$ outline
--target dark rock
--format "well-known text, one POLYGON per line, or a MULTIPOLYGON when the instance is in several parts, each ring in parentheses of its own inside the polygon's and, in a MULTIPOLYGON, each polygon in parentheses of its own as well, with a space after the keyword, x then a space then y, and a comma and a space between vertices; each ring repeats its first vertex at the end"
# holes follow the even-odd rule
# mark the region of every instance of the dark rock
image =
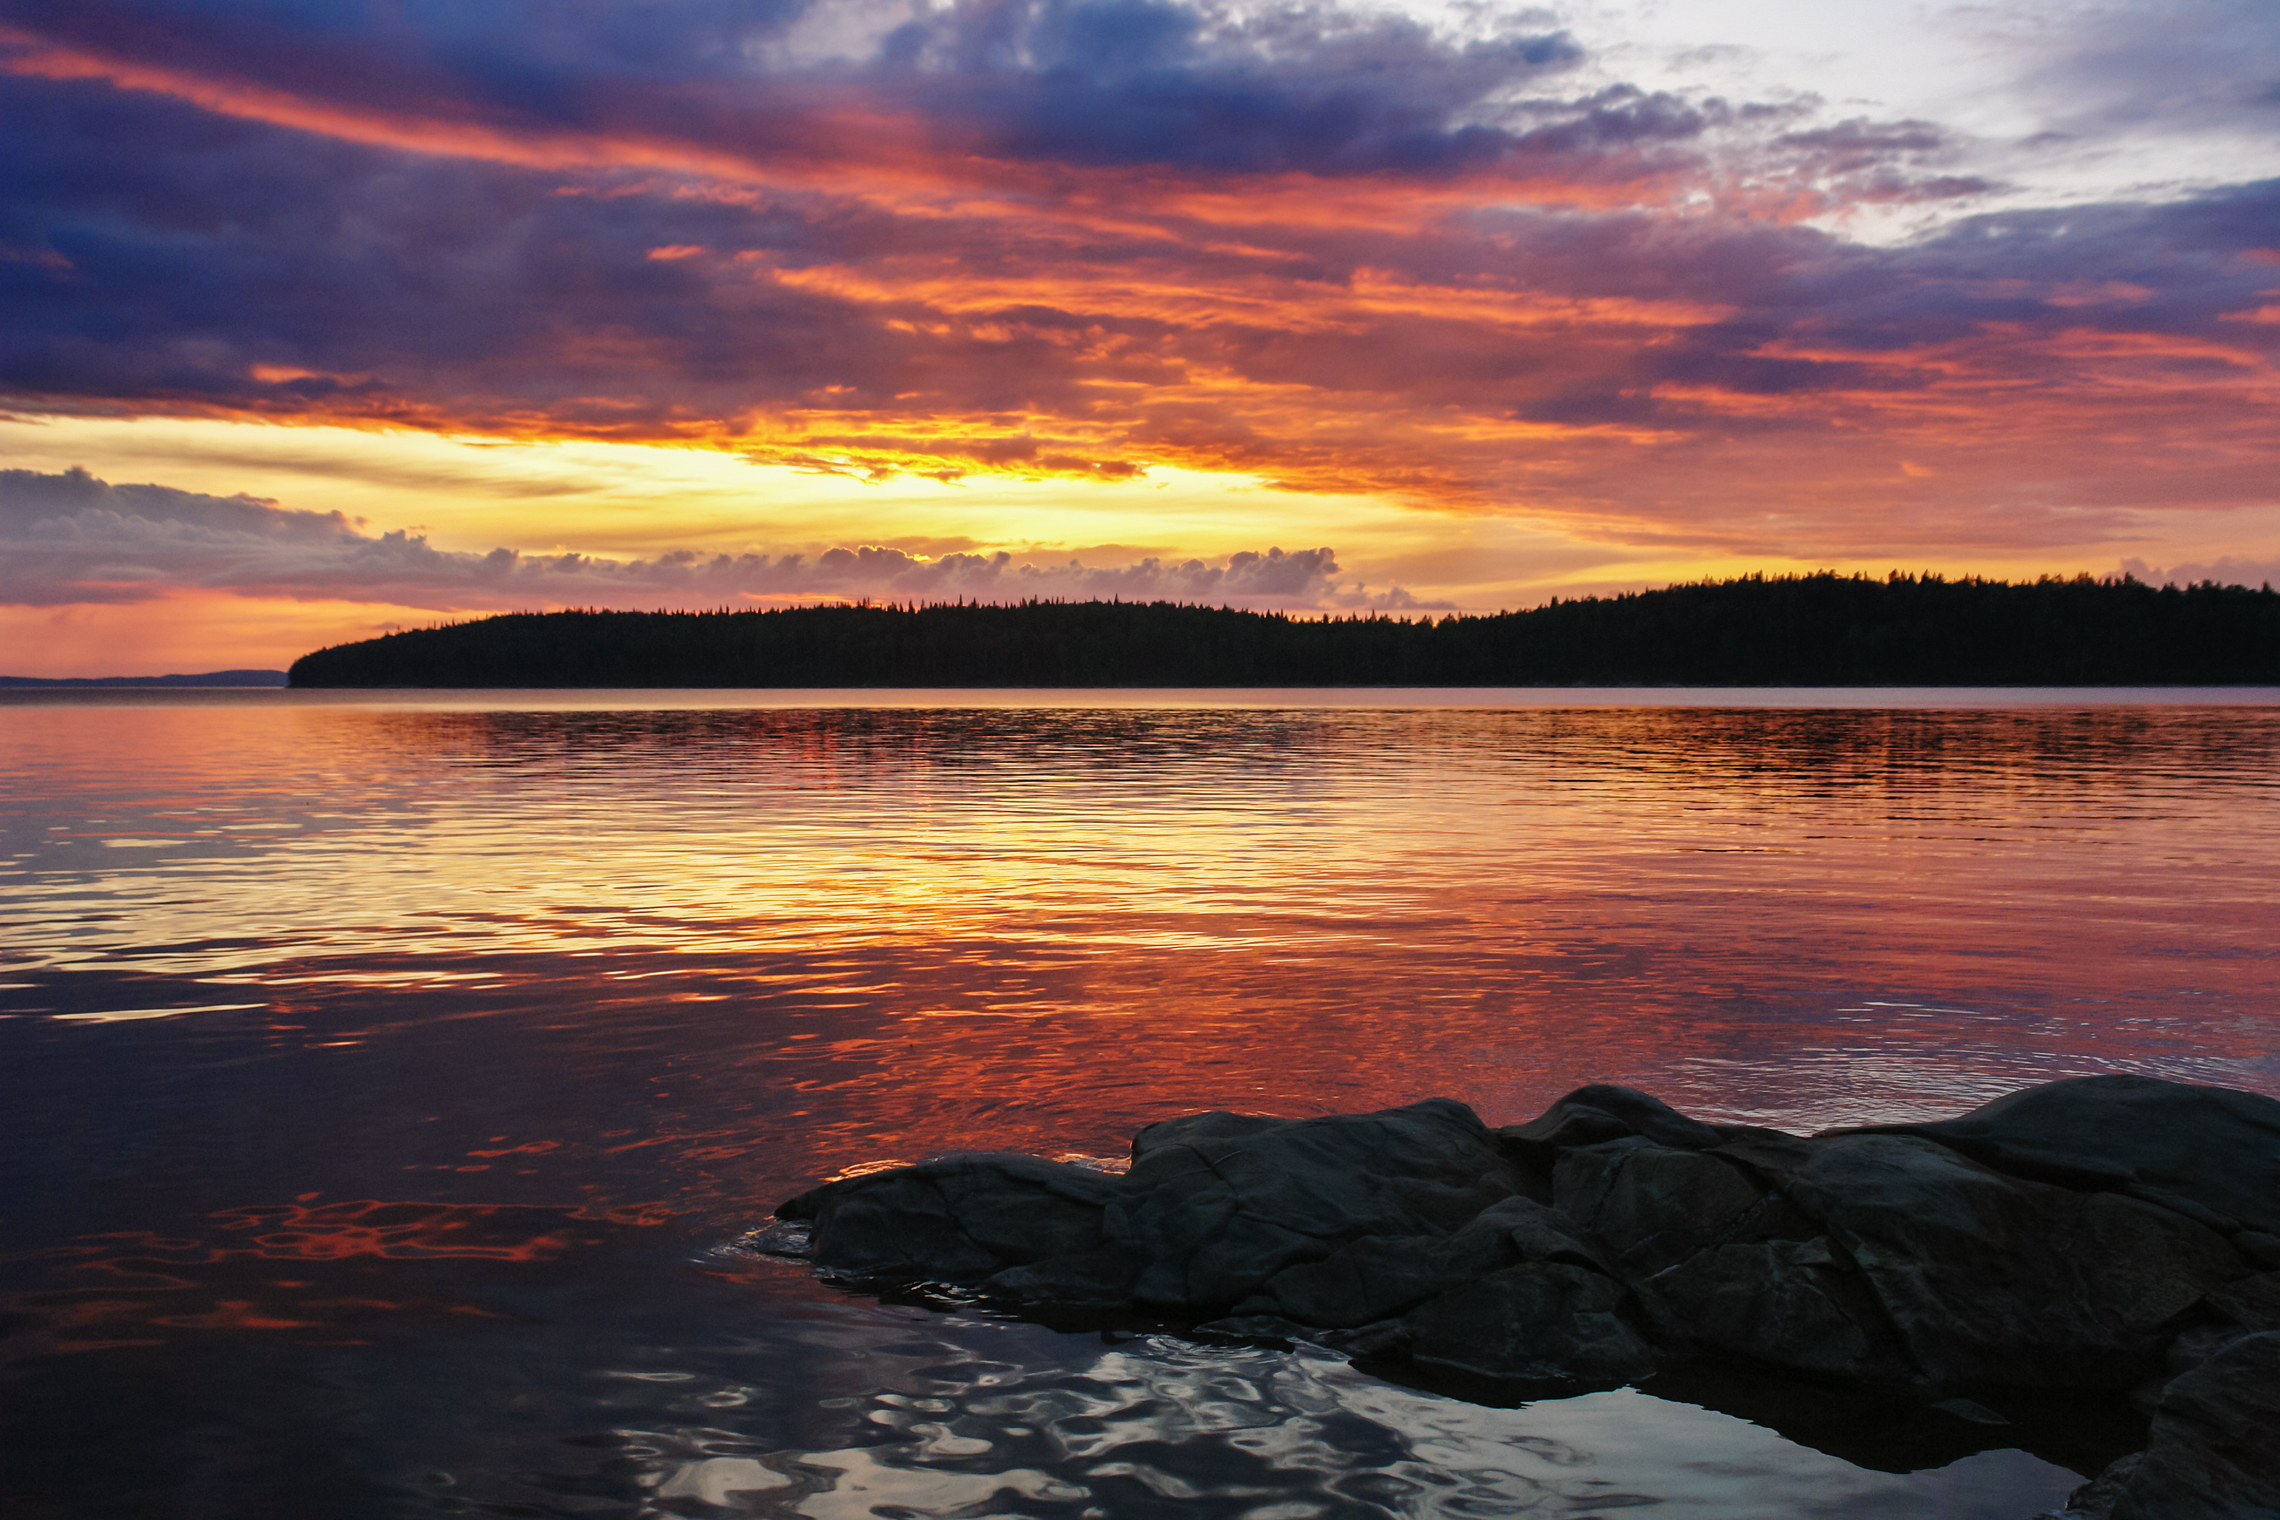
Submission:
POLYGON ((1930 1123, 1873 1126, 1837 1133, 1910 1135, 1937 1141, 2007 1174, 2071 1187, 2127 1190, 2191 1216, 2207 1227, 2280 1235, 2280 1101, 2238 1090, 2118 1075, 2063 1080, 2005 1095, 1954 1119, 1930 1123))
POLYGON ((1626 1293, 1613 1279, 1587 1268, 1556 1262, 1534 1262, 1506 1268, 1438 1296, 1408 1316, 1411 1355, 1419 1361, 1500 1378, 1534 1380, 1576 1380, 1596 1384, 1620 1384, 1650 1375, 1655 1365, 1652 1351, 1620 1312, 1626 1293))
POLYGON ((1722 1132, 1725 1137, 1714 1150, 1714 1154, 1743 1168, 1769 1187, 1778 1188, 1783 1180, 1804 1168, 1811 1161, 1816 1141, 1768 1129, 1735 1127, 1722 1132))
POLYGON ((1174 1308, 1200 1308, 1241 1303, 1290 1265, 1325 1259, 1340 1247, 1365 1238, 1444 1237, 1453 1234, 1489 1205, 1520 1191, 1518 1174, 1469 1107, 1440 1098, 1374 1114, 1243 1125, 1215 1122, 1151 1135, 1128 1176, 1123 1199, 1107 1208, 1107 1240, 1140 1263, 1134 1295, 1143 1302, 1174 1308))
POLYGON ((1724 1137, 1715 1129, 1690 1118, 1643 1092, 1612 1084, 1592 1084, 1567 1093, 1534 1121, 1500 1128, 1496 1133, 1509 1147, 1531 1158, 1568 1148, 1637 1136, 1671 1147, 1701 1149, 1719 1144, 1724 1137))
MULTIPOLYGON (((1946 1423, 1930 1400, 2021 1389, 2106 1390, 2114 1410, 2159 1408, 2173 1449, 2252 1472, 2260 1451, 2241 1431, 2243 1346, 2280 1332, 2280 1103, 2248 1094, 2126 1077, 2050 1083, 1943 1122, 1794 1136, 1753 1126, 1705 1126, 1625 1087, 1580 1087, 1532 1122, 1491 1133, 1465 1105, 1437 1099, 1372 1114, 1292 1120, 1209 1112, 1151 1125, 1137 1136, 1126 1176, 1014 1155, 960 1155, 826 1184, 782 1206, 780 1217, 805 1226, 818 1269, 870 1281, 949 1283, 1022 1305, 1216 1319, 1217 1334, 1290 1337, 1497 1378, 1622 1382, 1691 1357, 1765 1376, 1805 1373, 1946 1423)), ((2180 1458, 2151 1459, 2132 1482, 2182 1484, 2180 1458)), ((794 1248, 787 1230, 751 1237, 753 1249, 794 1248)), ((2094 1451, 2102 1464, 2127 1435, 2094 1451)))
POLYGON ((2280 1514, 2280 1332, 2265 1332, 2238 1339, 2168 1385, 2154 1414, 2150 1442, 2143 1461, 2127 1477, 2111 1510, 2112 1520, 2271 1520, 2280 1514))
POLYGON ((1212 1142, 1238 1142, 1252 1136, 1283 1127, 1295 1121, 1275 1117, 1238 1114, 1226 1111, 1208 1111, 1149 1124, 1137 1132, 1131 1145, 1130 1160, 1137 1165, 1149 1152, 1173 1145, 1212 1142))
POLYGON ((1398 1316, 1431 1296, 1509 1262, 1470 1251, 1451 1251, 1449 1242, 1431 1237, 1410 1236, 1393 1238, 1371 1237, 1350 1243, 1320 1261, 1301 1262, 1280 1271, 1265 1284, 1263 1291, 1237 1306, 1238 1313, 1269 1313, 1326 1328, 1353 1328, 1398 1316))
POLYGON ((1639 1281, 1707 1249, 1733 1242, 1770 1238, 1798 1224, 1780 1197, 1743 1169, 1715 1155, 1633 1137, 1564 1151, 1553 1170, 1554 1203, 1605 1247, 1616 1274, 1628 1282, 1639 1281))
POLYGON ((2005 1176, 1929 1140, 1898 1134, 1856 1134, 1816 1141, 1810 1162, 1787 1181, 1791 1198, 1828 1226, 1831 1236, 1851 1257, 1918 1368, 1936 1386, 1981 1382, 2126 1388, 2156 1369, 2165 1331, 2206 1293, 2244 1275, 2238 1256, 2217 1235, 2172 1213, 2118 1194, 2088 1194, 2005 1176))
POLYGON ((1968 1398, 1955 1397, 1937 1401, 1926 1408, 1974 1424, 1990 1426, 2002 1426, 2012 1423, 2003 1414, 1968 1398))
POLYGON ((1320 1261, 1298 1263, 1274 1275, 1260 1295, 1238 1307, 1238 1312, 1272 1313, 1324 1328, 1354 1328, 1399 1316, 1437 1294, 1522 1262, 1562 1262, 1604 1272, 1603 1258, 1581 1239, 1572 1221, 1556 1210, 1516 1194, 1489 1207, 1452 1237, 1368 1237, 1342 1247, 1320 1261))
POLYGON ((1312 1334, 1311 1338, 1328 1349, 1340 1352, 1357 1361, 1393 1357, 1408 1358, 1410 1328, 1401 1320, 1388 1320, 1350 1330, 1329 1330, 1312 1334))
POLYGON ((2146 1457, 2144 1452, 2133 1452, 2115 1460, 2090 1481, 2073 1490, 2062 1508, 2033 1518, 2035 1520, 2109 1520, 2121 1492, 2146 1457))
POLYGON ((1763 1179, 1768 1169, 1795 1172, 1811 1157, 1807 1143, 1769 1135, 1707 1151, 1673 1148, 1635 1137, 1564 1151, 1554 1170, 1554 1197, 1604 1248, 1615 1275, 1633 1289, 1661 1342, 1747 1356, 1773 1365, 1882 1381, 1903 1381, 1910 1375, 1875 1301, 1817 1233, 1819 1226, 1763 1179), (1771 1166, 1740 1165, 1729 1149, 1758 1155, 1771 1166))
POLYGON ((983 1279, 978 1286, 987 1294, 1016 1303, 1090 1309, 1122 1308, 1130 1303, 1137 1265, 1126 1253, 1106 1244, 1094 1248, 1068 1252, 1004 1268, 983 1279))
POLYGON ((736 1243, 742 1249, 760 1254, 795 1260, 811 1260, 813 1255, 812 1229, 808 1223, 780 1218, 744 1236, 736 1243))
POLYGON ((1295 1341, 1308 1338, 1315 1333, 1311 1326, 1269 1314, 1251 1314, 1231 1316, 1198 1324, 1190 1332, 1198 1338, 1209 1341, 1289 1349, 1295 1341))
POLYGON ((826 1271, 864 1278, 974 1284, 1014 1266, 1093 1256, 1103 1250, 1103 1210, 1121 1193, 1121 1177, 1020 1154, 980 1154, 951 1157, 827 1183, 778 1207, 779 1218, 812 1221, 812 1259, 826 1271))
POLYGON ((1901 1383, 1913 1375, 1870 1292, 1837 1262, 1826 1238, 1807 1241, 1776 1240, 1720 1246, 1697 1254, 1635 1286, 1657 1338, 1676 1345, 1689 1344, 1781 1367, 1867 1382, 1901 1383))
POLYGON ((2237 1280, 2209 1293, 2205 1300, 2210 1309, 2240 1331, 2280 1330, 2280 1272, 2268 1272, 2237 1280))

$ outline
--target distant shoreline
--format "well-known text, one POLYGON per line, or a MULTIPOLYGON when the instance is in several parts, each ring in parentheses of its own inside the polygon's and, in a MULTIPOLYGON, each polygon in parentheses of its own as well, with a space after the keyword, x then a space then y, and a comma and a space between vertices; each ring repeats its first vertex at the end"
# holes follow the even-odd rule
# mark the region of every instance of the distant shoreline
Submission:
POLYGON ((336 646, 295 661, 289 683, 299 689, 979 689, 1350 688, 2209 687, 2280 685, 2280 594, 2266 587, 2151 587, 2133 580, 2051 579, 2028 583, 1821 574, 1706 583, 1479 617, 1295 616, 1178 604, 1113 602, 810 607, 697 613, 593 611, 511 614, 336 646))
POLYGON ((0 676, 0 689, 109 688, 282 688, 289 685, 287 671, 237 669, 196 674, 175 674, 134 677, 79 677, 51 678, 0 676))
POLYGON ((1016 720, 1026 715, 1110 715, 1137 720, 1151 714, 1525 714, 1718 711, 1779 715, 2012 714, 2016 716, 2107 710, 2119 713, 2195 709, 2280 713, 2280 683, 2257 685, 2019 686, 1576 686, 864 687, 505 687, 143 688, 115 686, 0 688, 0 709, 147 708, 320 711, 330 709, 473 714, 815 715, 1016 720))

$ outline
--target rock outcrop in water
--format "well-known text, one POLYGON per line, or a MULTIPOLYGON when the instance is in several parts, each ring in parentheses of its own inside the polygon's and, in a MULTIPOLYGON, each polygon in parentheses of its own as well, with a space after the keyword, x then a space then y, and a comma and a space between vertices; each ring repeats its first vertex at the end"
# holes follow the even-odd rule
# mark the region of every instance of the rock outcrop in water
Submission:
POLYGON ((1464 1104, 1438 1098, 1375 1114, 1284 1120, 1208 1112, 1141 1130, 1124 1175, 1012 1154, 967 1154, 833 1182, 783 1204, 779 1217, 808 1223, 817 1267, 864 1284, 941 1284, 1017 1305, 1165 1314, 1229 1334, 1284 1335, 1487 1377, 1613 1386, 1695 1358, 1725 1358, 1934 1401, 1992 1387, 2131 1390, 2155 1408, 2152 1447, 2077 1496, 2075 1515, 2209 1517, 2280 1514, 2280 1101, 2224 1089, 2116 1076, 2061 1081, 2013 1094, 1950 1121, 1830 1131, 1812 1137, 1694 1121, 1643 1093, 1607 1085, 1579 1088, 1532 1122, 1491 1130, 1464 1104))

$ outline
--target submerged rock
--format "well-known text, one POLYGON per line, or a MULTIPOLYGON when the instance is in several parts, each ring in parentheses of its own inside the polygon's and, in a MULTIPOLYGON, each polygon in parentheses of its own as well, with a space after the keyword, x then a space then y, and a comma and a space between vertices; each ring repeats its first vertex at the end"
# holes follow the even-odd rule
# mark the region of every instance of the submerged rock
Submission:
POLYGON ((955 1156, 828 1183, 781 1206, 780 1216, 809 1223, 817 1268, 856 1281, 953 1285, 1015 1304, 1137 1313, 1293 1334, 1489 1377, 1612 1385, 1706 1354, 1883 1390, 1946 1409, 1964 1389, 2132 1389, 2156 1412, 2152 1454, 2083 1490, 2117 1517, 2273 1514, 2280 1385, 2280 1103, 2251 1093, 2108 1076, 2034 1087, 1941 1123, 1865 1127, 1810 1136, 1696 1122, 1643 1093, 1603 1084, 1576 1090, 1532 1122, 1492 1131, 1465 1105, 1439 1098, 1381 1112, 1294 1120, 1209 1112, 1147 1127, 1125 1175, 1005 1154, 955 1156))
POLYGON ((1105 1252, 1104 1211, 1119 1195, 1119 1178, 1096 1170, 1009 1152, 954 1156, 828 1183, 778 1206, 778 1218, 812 1223, 809 1251, 818 1268, 837 1275, 883 1283, 926 1281, 977 1285, 1024 1268, 1054 1290, 1029 1297, 1059 1296, 1089 1303, 1121 1301, 1128 1296, 1129 1274, 1121 1254, 1105 1252))

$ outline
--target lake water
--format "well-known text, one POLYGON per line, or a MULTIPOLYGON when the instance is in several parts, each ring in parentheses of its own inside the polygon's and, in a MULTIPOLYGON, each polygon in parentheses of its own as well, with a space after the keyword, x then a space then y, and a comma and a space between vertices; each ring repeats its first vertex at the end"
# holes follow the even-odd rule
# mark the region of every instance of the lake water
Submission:
POLYGON ((1809 1398, 1672 1381, 1506 1408, 1493 1390, 1404 1386, 1314 1350, 1202 1345, 1152 1326, 1073 1328, 841 1293, 736 1244, 781 1199, 837 1172, 969 1147, 1110 1158, 1148 1121, 1215 1106, 1300 1116, 1453 1095, 1502 1124, 1594 1079, 1638 1085, 1702 1117, 1800 1128, 1951 1113, 2031 1081, 2120 1070, 2280 1092, 2280 691, 2188 693, 38 693, 0 697, 0 1507, 12 1516, 1249 1516, 1492 1515, 2028 1519, 2106 1452, 2020 1423, 1865 1443, 1816 1436, 1809 1398))

